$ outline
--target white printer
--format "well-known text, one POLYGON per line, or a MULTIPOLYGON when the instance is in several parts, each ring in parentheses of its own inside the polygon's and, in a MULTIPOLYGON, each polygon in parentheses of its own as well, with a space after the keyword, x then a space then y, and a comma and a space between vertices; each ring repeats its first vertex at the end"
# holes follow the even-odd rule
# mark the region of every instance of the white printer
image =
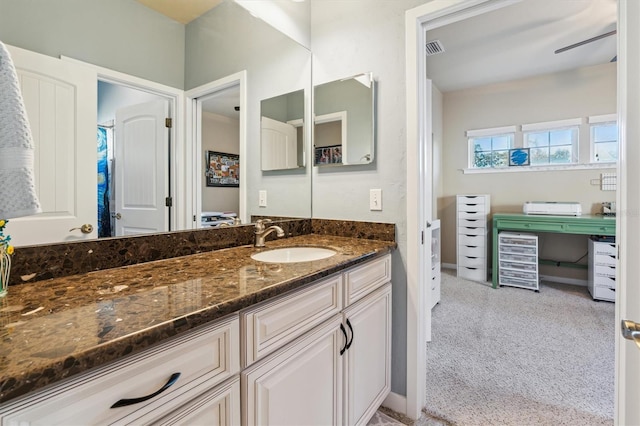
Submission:
POLYGON ((523 206, 523 214, 540 215, 555 215, 578 216, 582 215, 581 205, 577 202, 561 202, 539 201, 526 201, 523 206))

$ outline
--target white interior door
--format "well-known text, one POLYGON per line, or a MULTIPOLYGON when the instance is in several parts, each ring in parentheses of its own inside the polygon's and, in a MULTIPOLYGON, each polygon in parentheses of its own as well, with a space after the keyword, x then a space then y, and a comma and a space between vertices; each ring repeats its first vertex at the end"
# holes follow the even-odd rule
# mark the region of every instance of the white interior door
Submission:
POLYGON ((297 168, 297 130, 293 125, 275 120, 268 117, 261 117, 261 166, 262 170, 273 170, 297 168))
POLYGON ((164 122, 169 115, 169 102, 165 100, 158 100, 123 108, 116 111, 115 166, 115 213, 116 217, 115 228, 117 236, 162 232, 168 231, 168 209, 165 198, 169 196, 168 172, 169 130, 164 122))
POLYGON ((58 59, 19 48, 7 46, 16 67, 35 144, 35 170, 36 186, 43 213, 33 216, 11 220, 10 229, 13 245, 24 245, 59 242, 97 237, 97 127, 97 76, 94 70, 58 59), (84 224, 91 225, 92 231, 84 233, 79 228, 84 224))

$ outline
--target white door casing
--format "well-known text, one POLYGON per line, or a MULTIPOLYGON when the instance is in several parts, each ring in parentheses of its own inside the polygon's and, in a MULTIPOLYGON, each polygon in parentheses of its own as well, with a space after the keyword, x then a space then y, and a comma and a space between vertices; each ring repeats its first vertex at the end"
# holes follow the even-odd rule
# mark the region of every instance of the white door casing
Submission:
POLYGON ((29 217, 12 219, 8 230, 14 245, 26 245, 70 241, 97 237, 97 201, 88 203, 84 200, 97 200, 97 137, 96 133, 97 89, 95 71, 48 56, 7 45, 16 67, 35 145, 35 169, 36 187, 43 213, 29 217), (87 223, 93 227, 92 232, 85 234, 78 228, 87 223))
POLYGON ((261 139, 260 143, 261 157, 261 167, 262 171, 271 170, 289 169, 297 167, 297 129, 293 125, 263 116, 261 119, 261 139))
POLYGON ((169 165, 167 159, 169 148, 169 130, 165 124, 165 119, 169 117, 169 102, 165 100, 157 100, 116 110, 115 165, 115 181, 113 186, 115 193, 115 210, 116 217, 115 226, 116 236, 163 232, 168 231, 168 208, 164 201, 169 195, 169 165))
POLYGON ((640 393, 640 349, 632 342, 622 338, 620 332, 621 319, 640 322, 640 237, 640 146, 637 142, 640 138, 640 123, 636 118, 640 112, 640 83, 637 77, 640 72, 640 3, 635 0, 618 0, 618 39, 617 88, 619 139, 618 185, 617 198, 618 211, 616 240, 619 249, 618 278, 616 285, 616 398, 614 423, 622 425, 640 425, 640 408, 636 402, 640 393))

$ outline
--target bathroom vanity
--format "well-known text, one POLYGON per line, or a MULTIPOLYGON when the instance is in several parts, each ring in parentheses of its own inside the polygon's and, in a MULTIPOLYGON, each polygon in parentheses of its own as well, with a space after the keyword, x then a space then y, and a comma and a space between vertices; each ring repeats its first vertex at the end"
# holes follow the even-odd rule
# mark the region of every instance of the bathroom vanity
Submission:
POLYGON ((3 359, 0 393, 0 421, 1 425, 28 424, 241 424, 344 424, 366 424, 390 391, 391 300, 391 252, 394 242, 319 235, 306 235, 268 242, 263 250, 249 245, 14 286, 3 302, 3 359), (291 263, 264 263, 251 258, 257 251, 290 246, 330 247, 336 255, 318 261, 291 263))

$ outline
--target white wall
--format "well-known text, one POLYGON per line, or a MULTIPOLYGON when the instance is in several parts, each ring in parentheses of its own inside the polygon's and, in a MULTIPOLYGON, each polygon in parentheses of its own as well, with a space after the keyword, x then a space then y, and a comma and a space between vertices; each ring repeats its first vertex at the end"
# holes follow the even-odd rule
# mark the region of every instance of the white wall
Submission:
POLYGON ((398 248, 393 254, 392 263, 393 294, 392 391, 401 395, 406 394, 406 249, 407 245, 406 226, 406 148, 404 24, 405 11, 427 2, 419 0, 351 0, 347 1, 312 1, 311 6, 313 69, 314 85, 366 72, 372 72, 377 84, 377 135, 374 164, 364 166, 350 166, 313 169, 313 218, 322 218, 395 223, 398 248), (372 187, 382 189, 382 211, 369 211, 369 191, 372 187))
POLYGON ((135 1, 129 0, 65 0, 61 1, 39 0, 0 0, 0 39, 5 43, 54 57, 66 56, 177 88, 184 88, 185 26, 135 1))
MULTIPOLYGON (((203 111, 202 114, 202 148, 203 152, 208 150, 232 154, 239 154, 239 124, 238 120, 203 111)), ((239 188, 228 187, 208 187, 203 184, 202 193, 202 211, 232 212, 239 213, 239 188)), ((204 163, 201 167, 201 174, 205 171, 204 163)))

